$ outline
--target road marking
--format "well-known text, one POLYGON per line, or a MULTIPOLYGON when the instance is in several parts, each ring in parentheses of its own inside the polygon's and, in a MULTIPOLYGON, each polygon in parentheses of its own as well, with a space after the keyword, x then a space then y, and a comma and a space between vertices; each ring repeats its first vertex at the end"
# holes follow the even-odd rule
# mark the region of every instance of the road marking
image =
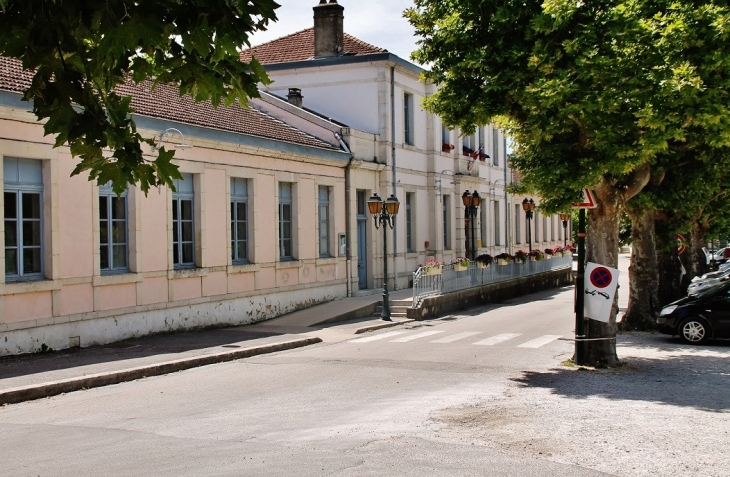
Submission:
POLYGON ((547 344, 557 339, 562 337, 562 335, 545 335, 538 338, 529 341, 519 345, 516 347, 525 348, 538 348, 547 344))
POLYGON ((444 331, 431 330, 433 331, 427 331, 415 334, 393 340, 391 342, 401 343, 410 341, 441 333, 444 331))
POLYGON ((478 342, 472 343, 475 345, 480 345, 491 346, 514 338, 522 334, 516 333, 503 333, 505 334, 496 335, 478 342))
POLYGON ((350 340, 350 342, 355 343, 361 343, 374 341, 395 336, 404 333, 404 331, 392 331, 385 333, 381 334, 367 337, 350 340))
POLYGON ((472 336, 478 335, 482 332, 463 332, 457 334, 445 337, 437 340, 431 341, 431 343, 451 343, 458 340, 472 336))

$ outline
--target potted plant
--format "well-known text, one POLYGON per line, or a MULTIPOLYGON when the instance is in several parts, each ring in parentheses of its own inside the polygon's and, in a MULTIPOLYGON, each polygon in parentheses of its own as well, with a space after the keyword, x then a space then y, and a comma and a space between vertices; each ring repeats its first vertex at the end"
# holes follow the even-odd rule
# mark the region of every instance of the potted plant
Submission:
POLYGON ((527 253, 522 250, 518 250, 517 252, 516 250, 514 257, 514 261, 517 263, 525 263, 527 259, 528 255, 527 253))
POLYGON ((497 265, 506 265, 511 261, 513 257, 509 254, 505 252, 495 255, 494 259, 497 261, 497 265))
POLYGON ((489 267, 493 260, 492 256, 488 254, 483 254, 476 257, 476 260, 478 268, 485 268, 489 267))
POLYGON ((529 259, 532 261, 539 261, 543 259, 544 257, 543 253, 539 250, 533 250, 527 255, 529 255, 529 259))
POLYGON ((455 271, 464 271, 468 269, 470 261, 469 259, 462 257, 458 257, 454 259, 451 262, 453 266, 455 271))
POLYGON ((543 253, 544 253, 544 258, 546 259, 550 259, 554 253, 554 249, 546 248, 543 253))
POLYGON ((442 273, 442 263, 432 259, 427 261, 423 268, 424 268, 424 275, 438 275, 442 273))

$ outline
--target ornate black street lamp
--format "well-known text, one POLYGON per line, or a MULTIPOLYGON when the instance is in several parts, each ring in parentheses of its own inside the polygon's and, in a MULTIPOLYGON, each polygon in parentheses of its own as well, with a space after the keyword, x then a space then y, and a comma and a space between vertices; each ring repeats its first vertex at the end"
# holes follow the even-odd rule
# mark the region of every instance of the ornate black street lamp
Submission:
POLYGON ((381 319, 387 321, 391 321, 389 302, 389 296, 387 282, 388 273, 387 262, 387 227, 394 228, 395 217, 398 212, 400 203, 393 193, 385 202, 375 193, 367 202, 369 211, 373 216, 376 229, 380 229, 381 224, 383 229, 383 304, 381 314, 381 319))
POLYGON ((476 189, 471 195, 467 189, 462 196, 462 201, 465 208, 465 215, 470 219, 471 237, 471 260, 475 260, 476 256, 475 226, 477 211, 480 204, 480 197, 476 189))
POLYGON ((562 222, 562 223, 564 230, 564 246, 568 245, 567 244, 567 229, 568 221, 570 220, 571 216, 570 214, 565 213, 561 213, 560 212, 559 217, 562 222))
POLYGON ((529 252, 532 252, 531 245, 532 240, 531 237, 531 221, 533 217, 533 212, 536 206, 533 199, 529 199, 525 198, 522 203, 522 207, 525 212, 526 218, 526 227, 527 237, 529 252))

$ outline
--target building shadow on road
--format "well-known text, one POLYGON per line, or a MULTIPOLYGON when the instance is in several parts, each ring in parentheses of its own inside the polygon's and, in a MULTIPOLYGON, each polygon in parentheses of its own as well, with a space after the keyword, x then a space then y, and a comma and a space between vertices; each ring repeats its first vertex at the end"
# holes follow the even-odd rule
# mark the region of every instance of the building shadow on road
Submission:
POLYGON ((637 333, 635 337, 620 340, 617 351, 624 366, 608 369, 581 369, 567 366, 556 368, 546 372, 527 372, 513 381, 525 387, 550 389, 553 394, 572 399, 599 397, 615 400, 641 401, 693 408, 704 411, 721 413, 730 411, 730 342, 714 342, 704 346, 686 346, 675 340, 646 333, 637 333))

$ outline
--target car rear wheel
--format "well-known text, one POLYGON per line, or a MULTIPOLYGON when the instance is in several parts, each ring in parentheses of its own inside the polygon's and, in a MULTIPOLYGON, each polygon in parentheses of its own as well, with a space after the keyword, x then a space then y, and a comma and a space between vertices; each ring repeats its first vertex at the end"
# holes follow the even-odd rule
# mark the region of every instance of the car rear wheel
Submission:
POLYGON ((678 329, 678 333, 681 340, 689 344, 700 344, 704 343, 709 339, 710 331, 709 327, 706 321, 698 317, 689 317, 682 321, 678 329))

